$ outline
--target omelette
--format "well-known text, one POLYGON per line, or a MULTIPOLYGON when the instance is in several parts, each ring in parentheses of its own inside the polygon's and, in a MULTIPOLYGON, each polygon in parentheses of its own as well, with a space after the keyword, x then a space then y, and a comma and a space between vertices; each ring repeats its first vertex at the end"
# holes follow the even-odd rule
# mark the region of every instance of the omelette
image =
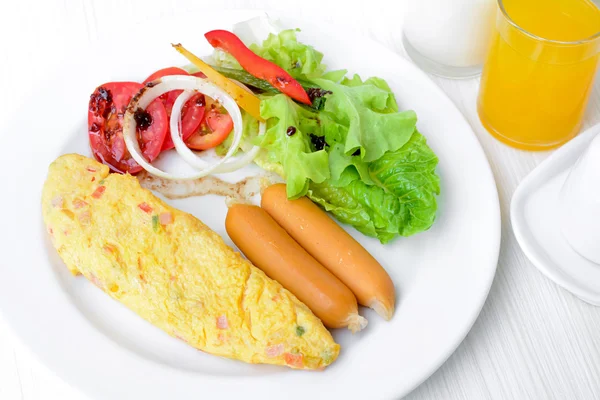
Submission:
POLYGON ((134 176, 109 173, 108 167, 84 156, 69 154, 60 157, 50 165, 42 196, 43 217, 53 244, 69 270, 75 275, 81 274, 106 293, 169 334, 204 352, 245 362, 282 365, 298 369, 320 369, 332 363, 339 355, 339 346, 318 318, 292 294, 224 243, 223 239, 195 217, 171 207, 142 187, 134 176))

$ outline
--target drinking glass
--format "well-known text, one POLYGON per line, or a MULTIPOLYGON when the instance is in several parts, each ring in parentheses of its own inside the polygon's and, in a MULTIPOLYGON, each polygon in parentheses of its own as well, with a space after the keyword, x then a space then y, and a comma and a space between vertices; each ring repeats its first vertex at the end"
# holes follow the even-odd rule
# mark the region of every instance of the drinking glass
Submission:
POLYGON ((498 0, 498 10, 492 41, 483 70, 478 101, 478 111, 481 122, 493 136, 514 147, 531 150, 544 150, 560 146, 575 136, 579 132, 597 69, 600 40, 600 9, 590 0, 498 0))

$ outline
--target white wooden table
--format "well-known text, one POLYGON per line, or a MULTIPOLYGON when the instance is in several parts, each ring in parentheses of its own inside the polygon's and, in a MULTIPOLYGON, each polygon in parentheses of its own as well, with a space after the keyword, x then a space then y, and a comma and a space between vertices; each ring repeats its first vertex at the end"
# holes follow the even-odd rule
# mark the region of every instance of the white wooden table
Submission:
MULTIPOLYGON (((509 221, 509 201, 518 184, 549 153, 528 153, 505 147, 487 134, 478 120, 475 104, 479 80, 456 81, 434 78, 467 118, 483 146, 494 172, 502 206, 503 238, 497 274, 487 302, 477 322, 465 341, 443 367, 410 395, 408 399, 600 399, 600 309, 582 302, 547 279, 532 266, 518 247, 509 221)), ((163 16, 175 16, 207 8, 262 8, 288 12, 308 18, 314 15, 362 33, 399 52, 404 52, 396 37, 401 28, 403 1, 391 0, 302 0, 222 0, 218 1, 168 0, 123 1, 119 0, 49 0, 43 1, 22 0, 2 3, 0 7, 0 121, 1 125, 33 94, 35 83, 49 71, 59 66, 63 56, 125 25, 163 16)), ((37 362, 9 331, 8 327, 0 320, 0 400, 86 399, 37 362)), ((590 104, 584 128, 600 122, 600 92, 597 86, 590 104)), ((51 98, 33 104, 51 106, 51 98)), ((57 110, 57 120, 48 123, 60 123, 62 110, 57 110)), ((27 138, 27 132, 5 132, 0 134, 20 134, 27 138)))

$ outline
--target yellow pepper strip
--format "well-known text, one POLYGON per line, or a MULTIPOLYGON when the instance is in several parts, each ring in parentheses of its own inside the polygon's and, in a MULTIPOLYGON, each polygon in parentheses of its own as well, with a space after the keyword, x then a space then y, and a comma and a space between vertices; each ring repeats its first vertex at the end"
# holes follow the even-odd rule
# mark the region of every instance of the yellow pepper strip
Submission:
POLYGON ((263 122, 263 120, 260 115, 260 99, 218 72, 209 65, 186 49, 180 44, 172 44, 172 46, 198 68, 201 72, 205 74, 209 81, 216 85, 232 96, 238 105, 256 119, 263 122))

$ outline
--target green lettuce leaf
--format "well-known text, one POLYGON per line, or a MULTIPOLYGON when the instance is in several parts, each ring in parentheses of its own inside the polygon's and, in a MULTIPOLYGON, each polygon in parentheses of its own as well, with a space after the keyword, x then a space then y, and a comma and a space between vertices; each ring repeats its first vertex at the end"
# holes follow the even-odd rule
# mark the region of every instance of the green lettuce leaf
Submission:
POLYGON ((404 224, 398 232, 401 236, 410 236, 430 228, 435 219, 437 208, 436 196, 440 194, 440 180, 435 171, 439 159, 427 144, 425 137, 416 130, 408 143, 396 152, 390 152, 385 154, 379 159, 369 165, 369 170, 372 176, 376 178, 378 186, 398 197, 405 213, 404 224))
POLYGON ((311 184, 308 195, 312 200, 334 215, 340 221, 351 225, 365 235, 378 238, 382 243, 386 243, 398 236, 398 232, 403 223, 404 214, 398 198, 379 187, 367 185, 357 179, 344 188, 329 186, 327 182, 320 184, 311 184))
POLYGON ((287 96, 281 94, 266 98, 261 101, 261 115, 267 122, 267 128, 265 136, 255 138, 255 143, 266 150, 259 161, 264 165, 280 163, 283 175, 286 179, 288 198, 297 198, 306 194, 309 184, 309 180, 316 183, 321 183, 330 177, 328 158, 326 150, 314 151, 311 147, 310 134, 319 128, 316 114, 296 104, 287 96))
POLYGON ((375 185, 368 185, 362 180, 354 180, 344 186, 334 186, 330 180, 317 184, 311 184, 308 193, 309 197, 335 216, 340 221, 351 225, 366 235, 376 237, 384 244, 398 236, 410 236, 430 228, 435 219, 437 207, 436 195, 440 193, 440 183, 435 171, 438 160, 432 150, 427 146, 425 138, 416 130, 408 142, 399 150, 387 153, 378 160, 368 165, 368 172, 375 185))
POLYGON ((278 35, 270 34, 268 38, 264 40, 261 46, 254 44, 249 48, 258 55, 278 65, 287 71, 296 79, 305 79, 323 76, 327 67, 322 64, 323 54, 314 49, 312 46, 306 45, 297 41, 296 34, 296 30, 291 29, 282 31, 278 35))
POLYGON ((386 108, 381 112, 398 112, 399 110, 395 98, 391 89, 385 80, 377 77, 371 77, 363 82, 359 75, 355 74, 351 79, 345 77, 341 80, 341 84, 346 86, 353 87, 361 86, 366 85, 372 85, 388 93, 386 108))
POLYGON ((370 175, 368 165, 357 156, 347 155, 342 144, 337 143, 333 145, 329 151, 329 163, 331 175, 331 179, 329 181, 330 185, 338 187, 344 187, 354 180, 362 180, 365 184, 372 185, 375 183, 370 175))
MULTIPOLYGON (((259 128, 258 125, 258 121, 251 116, 243 110, 241 110, 242 116, 243 128, 242 137, 238 151, 241 150, 245 152, 250 150, 253 146, 251 139, 257 136, 259 128)), ((221 144, 218 145, 215 149, 216 154, 220 156, 225 156, 228 150, 232 146, 234 136, 232 131, 221 144)), ((235 154, 233 155, 237 154, 237 150, 235 154)))
POLYGON ((323 79, 329 80, 336 83, 339 83, 345 79, 346 79, 347 70, 343 69, 344 70, 335 70, 327 72, 318 78, 323 79))
POLYGON ((408 141, 416 127, 416 115, 413 111, 395 112, 397 106, 393 95, 390 91, 377 86, 371 82, 356 86, 356 81, 347 81, 353 86, 349 86, 322 79, 311 80, 324 89, 333 92, 327 98, 323 112, 327 118, 322 118, 322 128, 329 144, 338 143, 344 143, 344 152, 350 156, 359 150, 361 159, 365 162, 369 162, 379 159, 385 152, 398 150, 408 141))

